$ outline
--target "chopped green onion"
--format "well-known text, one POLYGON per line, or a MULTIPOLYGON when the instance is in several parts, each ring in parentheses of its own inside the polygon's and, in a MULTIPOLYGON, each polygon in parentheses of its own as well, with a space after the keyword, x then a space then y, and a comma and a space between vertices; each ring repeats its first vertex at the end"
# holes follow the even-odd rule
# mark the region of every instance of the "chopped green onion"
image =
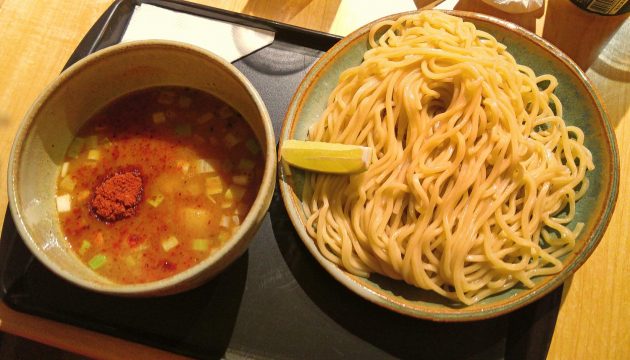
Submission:
POLYGON ((189 136, 192 134, 192 130, 190 124, 177 124, 175 127, 174 132, 175 130, 176 135, 181 136, 189 136))
POLYGON ((197 172, 200 173, 214 173, 215 171, 214 167, 212 166, 208 160, 204 159, 199 159, 197 163, 197 172))
POLYGON ((248 171, 253 169, 255 165, 256 164, 252 161, 248 159, 241 159, 238 165, 238 169, 245 171, 248 171))
POLYGON ((229 132, 226 136, 225 134, 224 142, 226 146, 231 148, 232 147, 237 144, 242 140, 238 138, 237 137, 230 133, 229 132))
POLYGON ((87 157, 89 160, 98 161, 100 158, 100 151, 96 149, 97 150, 89 150, 87 157))
POLYGON ((93 136, 88 136, 86 139, 86 148, 89 149, 96 149, 98 146, 98 137, 95 135, 91 135, 93 136))
POLYGON ((233 177, 232 179, 234 183, 240 185, 247 185, 249 182, 249 177, 246 175, 238 175, 233 177))
POLYGON ((65 176, 60 182, 59 186, 62 189, 69 192, 73 191, 76 185, 76 183, 72 178, 71 176, 65 176))
POLYGON ((178 106, 181 108, 189 108, 192 102, 192 99, 188 97, 182 96, 181 96, 178 101, 178 106))
POLYGON ((149 249, 150 245, 146 242, 144 242, 141 244, 131 248, 131 251, 136 254, 141 253, 149 249))
POLYGON ((103 254, 98 254, 93 257, 88 263, 89 267, 94 270, 95 270, 103 266, 107 261, 107 257, 103 254))
POLYGON ((248 139, 245 144, 245 145, 250 152, 255 155, 259 153, 260 152, 260 148, 259 145, 256 140, 252 139, 248 139))
POLYGON ((214 114, 211 112, 209 112, 202 115, 202 116, 197 119, 197 123, 200 124, 204 124, 214 119, 214 114))
POLYGON ((67 174, 69 170, 69 162, 65 162, 62 164, 61 171, 61 177, 65 177, 67 174))
POLYGON ((64 194, 66 195, 59 196, 56 198, 57 208, 58 212, 63 213, 63 212, 67 212, 71 210, 71 196, 68 194, 64 194))
POLYGON ((163 250, 168 252, 169 251, 177 246, 179 243, 178 239, 174 236, 171 236, 162 242, 162 246, 163 250))
POLYGON ((156 194, 147 200, 147 201, 150 205, 154 207, 158 207, 164 199, 164 196, 160 194, 156 194))
POLYGON ((83 240, 80 247, 79 252, 79 254, 84 255, 91 247, 92 246, 90 242, 86 240, 83 240))
POLYGON ((83 151, 84 143, 85 145, 85 140, 84 138, 76 137, 72 142, 69 147, 67 152, 67 156, 73 158, 78 158, 79 154, 83 151))
POLYGON ((207 239, 194 239, 192 243, 192 249, 196 251, 207 251, 209 248, 209 240, 207 239))
POLYGON ((162 112, 157 112, 159 113, 154 113, 152 116, 153 123, 156 124, 160 124, 166 122, 166 117, 164 113, 162 112))
POLYGON ((218 176, 214 176, 206 179, 206 195, 210 196, 211 195, 219 194, 223 192, 223 188, 221 180, 218 176))

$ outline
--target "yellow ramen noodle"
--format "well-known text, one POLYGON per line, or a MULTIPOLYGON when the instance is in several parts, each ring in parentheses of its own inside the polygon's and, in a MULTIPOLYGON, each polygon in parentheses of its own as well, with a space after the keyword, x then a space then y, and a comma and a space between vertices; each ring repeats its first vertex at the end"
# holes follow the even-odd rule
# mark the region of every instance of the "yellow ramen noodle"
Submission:
POLYGON ((558 273, 562 268, 561 256, 571 252, 583 224, 567 227, 575 215, 575 203, 588 189, 585 172, 594 168, 591 153, 583 144, 584 134, 579 128, 564 124, 561 101, 553 93, 558 81, 551 75, 537 76, 529 67, 517 64, 504 45, 472 24, 437 11, 426 11, 375 24, 368 35, 371 49, 366 52, 362 63, 343 72, 321 118, 309 131, 309 140, 370 146, 374 149, 372 163, 366 172, 350 176, 308 174, 304 197, 308 231, 325 257, 352 274, 363 276, 376 272, 469 304, 520 284, 533 288, 533 277, 558 273))

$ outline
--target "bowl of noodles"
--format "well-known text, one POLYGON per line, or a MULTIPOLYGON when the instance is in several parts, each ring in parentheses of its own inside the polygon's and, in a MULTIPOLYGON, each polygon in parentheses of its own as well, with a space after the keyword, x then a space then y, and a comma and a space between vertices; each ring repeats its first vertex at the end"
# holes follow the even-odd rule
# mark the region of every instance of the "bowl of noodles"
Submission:
POLYGON ((603 105, 583 72, 569 58, 545 40, 509 22, 476 13, 425 11, 390 15, 358 29, 335 45, 314 65, 296 91, 285 118, 279 145, 289 139, 367 146, 372 149, 371 162, 366 171, 348 176, 319 173, 280 166, 280 189, 290 218, 309 252, 337 280, 363 298, 402 314, 438 321, 472 321, 501 315, 533 302, 556 288, 585 262, 602 238, 613 211, 618 191, 619 163, 614 135, 603 105))

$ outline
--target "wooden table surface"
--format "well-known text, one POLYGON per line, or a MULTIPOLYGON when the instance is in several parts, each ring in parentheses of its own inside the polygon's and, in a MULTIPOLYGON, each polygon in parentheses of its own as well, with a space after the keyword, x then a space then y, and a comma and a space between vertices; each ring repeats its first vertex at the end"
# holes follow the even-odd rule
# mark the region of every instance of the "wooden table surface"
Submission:
MULTIPOLYGON (((621 185, 616 210, 602 242, 586 263, 565 285, 564 297, 549 354, 549 359, 627 359, 630 349, 630 251, 628 239, 630 232, 630 205, 628 181, 630 177, 630 61, 630 24, 625 23, 614 44, 609 43, 587 72, 606 104, 617 136, 621 161, 621 185)), ((0 0, 0 209, 7 209, 6 177, 8 156, 15 132, 25 112, 41 90, 57 76, 73 51, 90 27, 113 0, 0 0)), ((377 17, 407 9, 414 5, 411 0, 368 1, 357 0, 197 0, 200 3, 318 30, 344 35, 361 25, 377 17)), ((565 0, 551 0, 544 11, 524 16, 507 15, 475 1, 459 0, 458 8, 484 12, 516 22, 556 42, 582 63, 589 63, 588 54, 611 30, 623 24, 623 17, 599 18, 586 15, 565 0)), ((0 330, 89 356, 101 358, 172 358, 172 354, 97 333, 16 312, 0 301, 0 330)), ((433 2, 416 0, 417 5, 433 2)))

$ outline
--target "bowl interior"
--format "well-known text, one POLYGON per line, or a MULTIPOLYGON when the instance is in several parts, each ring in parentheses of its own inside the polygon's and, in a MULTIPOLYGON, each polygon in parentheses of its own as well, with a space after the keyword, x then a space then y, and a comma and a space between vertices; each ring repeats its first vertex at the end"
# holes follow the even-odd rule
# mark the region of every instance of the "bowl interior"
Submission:
POLYGON ((262 102, 253 88, 236 69, 216 56, 187 45, 167 42, 148 41, 122 44, 98 52, 80 61, 61 74, 38 99, 29 111, 19 130, 12 150, 9 178, 11 209, 21 235, 29 247, 51 270, 81 286, 107 292, 159 292, 171 287, 188 288, 199 282, 198 273, 216 273, 243 251, 267 209, 273 188, 273 179, 275 175, 275 147, 270 120, 262 102), (148 284, 128 285, 115 284, 87 268, 71 250, 60 229, 55 202, 56 180, 67 149, 78 129, 96 112, 114 99, 136 90, 161 85, 192 87, 205 91, 221 99, 240 112, 252 128, 267 156, 261 190, 250 212, 240 228, 228 243, 205 260, 188 270, 169 278, 148 284))
MULTIPOLYGON (((338 280, 362 297, 398 312, 422 318, 443 321, 457 321, 472 320, 496 316, 515 309, 537 299, 559 285, 586 260, 601 238, 609 220, 616 199, 618 179, 618 164, 617 151, 613 133, 602 105, 586 77, 571 60, 550 44, 514 24, 483 15, 456 11, 450 13, 473 23, 477 28, 493 35, 500 42, 504 44, 519 63, 529 66, 537 74, 550 73, 558 79, 559 85, 555 92, 563 104, 564 118, 567 124, 579 126, 586 135, 585 144, 592 152, 595 170, 588 173, 590 187, 585 197, 577 202, 577 214, 570 227, 574 227, 578 221, 585 224, 574 251, 562 259, 565 267, 561 273, 555 276, 539 277, 535 279, 536 285, 533 289, 518 287, 485 299, 474 305, 466 306, 451 301, 431 292, 418 289, 399 281, 392 280, 379 275, 373 275, 366 279, 349 274, 333 265, 322 256, 305 229, 306 218, 300 201, 303 188, 304 172, 292 168, 290 177, 280 167, 280 187, 289 214, 300 236, 310 251, 325 268, 338 280)), ((280 147, 284 139, 306 139, 308 128, 319 119, 327 104, 328 96, 334 88, 342 71, 361 63, 363 54, 368 48, 367 37, 368 25, 348 36, 328 52, 312 69, 298 89, 287 114, 281 135, 280 147)))

